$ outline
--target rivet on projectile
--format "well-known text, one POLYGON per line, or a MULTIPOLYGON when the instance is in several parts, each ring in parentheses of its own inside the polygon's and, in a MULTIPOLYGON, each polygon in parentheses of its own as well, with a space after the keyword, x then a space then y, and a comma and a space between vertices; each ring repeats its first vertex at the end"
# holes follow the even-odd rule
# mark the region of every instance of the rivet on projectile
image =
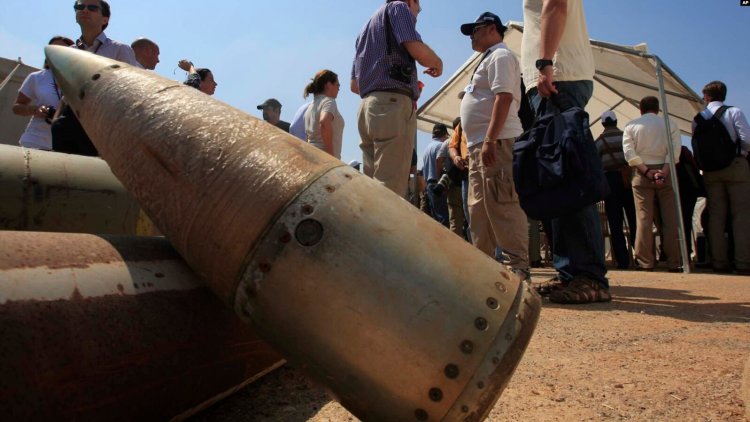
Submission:
POLYGON ((458 366, 454 364, 449 364, 445 367, 444 372, 444 373, 448 379, 456 379, 459 375, 460 372, 458 366))
POLYGON ((479 317, 475 320, 475 326, 478 330, 483 331, 487 330, 489 325, 487 320, 485 318, 479 317))
POLYGON ((302 212, 307 215, 311 215, 314 211, 314 207, 310 205, 304 205, 302 208, 302 212))
POLYGON ((468 340, 466 340, 461 343, 460 348, 463 353, 467 354, 471 354, 474 350, 474 346, 472 342, 468 340))
POLYGON ((115 64, 113 65, 111 65, 110 68, 114 69, 118 69, 122 66, 115 64))
POLYGON ((465 405, 461 407, 461 411, 464 413, 468 413, 470 409, 469 408, 469 407, 465 405))
POLYGON ((507 288, 501 283, 500 282, 496 282, 495 285, 497 289, 501 292, 505 293, 507 292, 507 288))
POLYGON ((487 305, 490 309, 495 310, 499 309, 499 303, 497 299, 491 297, 487 299, 487 305))
POLYGON ((270 272, 271 268, 271 267, 270 263, 266 262, 261 262, 258 267, 261 272, 266 273, 270 272))
POLYGON ((324 231, 323 225, 318 221, 311 219, 301 221, 295 231, 295 237, 300 244, 304 246, 313 246, 319 243, 322 239, 324 231))
POLYGON ((438 388, 431 388, 429 392, 429 398, 434 402, 439 402, 442 400, 443 396, 443 391, 438 388))
POLYGON ((417 409, 414 413, 417 420, 421 421, 425 421, 429 419, 429 415, 428 414, 425 410, 421 409, 417 409))
POLYGON ((334 186, 328 185, 325 188, 328 193, 332 193, 335 192, 336 188, 334 186))
POLYGON ((286 232, 282 234, 282 235, 279 239, 280 242, 283 243, 289 243, 292 239, 292 235, 288 232, 286 232))
POLYGON ((96 80, 100 79, 101 75, 97 73, 92 76, 92 80, 96 81, 96 80))
POLYGON ((477 388, 480 389, 484 389, 485 385, 484 382, 481 381, 477 383, 477 388))

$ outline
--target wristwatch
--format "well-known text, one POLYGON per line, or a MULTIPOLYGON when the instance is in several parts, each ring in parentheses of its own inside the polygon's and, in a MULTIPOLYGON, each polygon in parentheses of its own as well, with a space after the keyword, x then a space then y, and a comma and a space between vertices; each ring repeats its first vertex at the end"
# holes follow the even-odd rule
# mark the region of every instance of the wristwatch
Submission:
POLYGON ((553 66, 553 61, 549 59, 537 59, 535 63, 535 67, 540 71, 541 71, 547 66, 553 66))

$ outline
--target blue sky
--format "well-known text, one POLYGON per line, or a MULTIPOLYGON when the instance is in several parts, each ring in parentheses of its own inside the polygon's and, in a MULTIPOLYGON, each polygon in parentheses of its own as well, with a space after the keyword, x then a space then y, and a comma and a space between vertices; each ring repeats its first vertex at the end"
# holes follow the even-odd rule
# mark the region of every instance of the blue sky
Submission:
MULTIPOLYGON (((343 86, 337 102, 346 123, 342 160, 361 159, 355 117, 360 98, 347 90, 355 39, 361 27, 383 1, 379 0, 334 1, 330 0, 249 1, 227 0, 216 2, 184 0, 110 0, 113 15, 107 33, 110 38, 129 43, 137 37, 146 36, 158 42, 162 53, 157 72, 166 78, 182 80, 185 73, 175 67, 179 58, 189 58, 198 66, 211 68, 219 85, 214 97, 257 117, 261 115, 255 106, 271 96, 283 103, 282 119, 289 121, 298 107, 304 103, 303 88, 318 69, 328 68, 339 74, 343 86)), ((746 81, 750 66, 750 7, 740 7, 740 0, 585 0, 585 6, 590 35, 594 39, 626 45, 646 42, 651 52, 656 54, 698 94, 704 84, 713 79, 723 80, 730 87, 727 102, 750 112, 750 85, 746 81)), ((423 38, 444 61, 444 75, 436 80, 424 75, 425 89, 422 98, 430 98, 471 53, 469 40, 458 32, 459 24, 472 21, 483 11, 495 12, 504 20, 522 21, 522 0, 422 0, 423 11, 419 16, 417 27, 423 38)), ((71 0, 2 0, 3 11, 0 15, 0 56, 12 59, 21 57, 25 63, 39 67, 43 61, 43 46, 52 35, 60 34, 75 38, 79 35, 71 0)), ((420 157, 430 136, 420 133, 417 150, 420 157)))

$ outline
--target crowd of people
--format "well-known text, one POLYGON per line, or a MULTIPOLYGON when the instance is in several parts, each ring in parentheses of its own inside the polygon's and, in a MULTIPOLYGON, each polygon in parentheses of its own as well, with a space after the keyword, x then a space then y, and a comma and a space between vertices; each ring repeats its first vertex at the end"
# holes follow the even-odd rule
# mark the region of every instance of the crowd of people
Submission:
MULTIPOLYGON (((611 301, 604 254, 604 240, 596 202, 547 221, 530 220, 522 210, 513 177, 513 144, 537 116, 586 106, 593 93, 594 62, 581 0, 523 0, 524 28, 520 58, 503 42, 507 28, 498 15, 488 11, 458 29, 482 57, 463 93, 452 131, 444 124, 434 125, 432 140, 423 157, 425 209, 439 222, 493 258, 500 257, 522 278, 530 280, 530 267, 539 266, 539 226, 543 226, 552 247, 556 279, 542 290, 553 302, 569 304, 611 301)), ((611 192, 605 201, 616 267, 654 270, 659 259, 655 246, 653 227, 658 226, 669 271, 680 271, 685 263, 681 262, 674 182, 678 178, 685 220, 690 220, 697 196, 707 196, 709 243, 714 270, 750 274, 750 221, 746 217, 750 211, 750 131, 744 114, 737 107, 723 107, 727 86, 716 80, 702 90, 707 107, 701 114, 706 121, 716 117, 738 148, 728 167, 700 172, 689 150, 681 146, 677 124, 666 126, 656 97, 645 97, 640 101, 641 117, 618 129, 616 115, 610 110, 600 117, 605 130, 595 142, 611 192), (622 225, 626 215, 636 259, 632 262, 622 225), (670 173, 670 162, 678 163, 678 176, 670 173)), ((436 78, 443 74, 443 62, 415 29, 421 5, 419 0, 386 0, 367 21, 357 37, 350 77, 350 91, 362 97, 357 115, 363 173, 402 197, 406 196, 411 174, 416 173, 416 102, 421 93, 418 65, 425 75, 436 78)), ((85 155, 98 154, 65 101, 48 68, 28 76, 20 90, 13 112, 33 118, 20 141, 22 146, 85 155)), ((281 120, 281 103, 272 97, 257 106, 266 121, 340 160, 344 120, 335 102, 341 85, 337 74, 324 68, 313 76, 302 93, 313 98, 297 110, 291 123, 281 120)), ((153 71, 159 61, 159 45, 144 37, 128 45, 109 39, 104 33, 112 14, 105 0, 76 0, 73 8, 82 33, 77 40, 54 36, 49 43, 74 47, 153 71)), ((189 74, 185 83, 211 96, 218 85, 210 69, 196 67, 187 59, 177 65, 189 74)))

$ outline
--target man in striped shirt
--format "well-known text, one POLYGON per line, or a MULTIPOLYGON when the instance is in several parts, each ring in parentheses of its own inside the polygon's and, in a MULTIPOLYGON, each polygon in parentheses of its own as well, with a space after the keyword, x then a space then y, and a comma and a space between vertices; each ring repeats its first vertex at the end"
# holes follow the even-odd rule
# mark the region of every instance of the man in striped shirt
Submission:
POLYGON ((424 73, 437 78, 442 74, 442 60, 422 40, 416 29, 416 20, 421 8, 418 0, 389 0, 381 6, 364 26, 356 41, 356 53, 351 70, 351 90, 362 98, 358 113, 358 123, 363 154, 364 173, 373 178, 400 196, 405 196, 407 189, 410 161, 416 136, 416 112, 414 104, 419 95, 416 62, 425 67, 424 73))

